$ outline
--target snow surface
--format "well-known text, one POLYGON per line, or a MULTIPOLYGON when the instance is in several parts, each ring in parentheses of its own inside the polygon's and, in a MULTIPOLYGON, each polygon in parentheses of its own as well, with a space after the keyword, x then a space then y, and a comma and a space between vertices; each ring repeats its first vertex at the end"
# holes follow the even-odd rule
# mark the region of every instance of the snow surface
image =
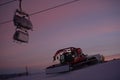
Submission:
POLYGON ((76 70, 69 72, 60 74, 56 74, 46 75, 45 73, 37 74, 26 76, 14 78, 8 79, 9 80, 120 80, 120 60, 114 60, 104 63, 99 64, 88 67, 82 69, 76 70))

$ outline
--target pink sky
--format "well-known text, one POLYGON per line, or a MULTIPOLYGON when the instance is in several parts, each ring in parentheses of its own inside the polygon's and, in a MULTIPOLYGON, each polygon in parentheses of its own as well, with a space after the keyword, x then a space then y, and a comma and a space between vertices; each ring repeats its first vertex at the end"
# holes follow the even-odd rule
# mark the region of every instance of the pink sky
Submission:
MULTIPOLYGON (((0 43, 0 70, 4 71, 5 69, 21 68, 25 67, 27 65, 33 68, 37 67, 43 68, 44 66, 52 64, 52 57, 57 50, 62 48, 74 46, 72 47, 80 47, 82 48, 84 53, 89 55, 93 54, 97 54, 99 53, 106 56, 120 53, 120 13, 120 8, 119 10, 120 5, 120 1, 118 0, 82 0, 77 2, 48 11, 46 12, 31 16, 31 20, 33 24, 34 30, 35 31, 29 31, 30 38, 28 44, 18 44, 13 42, 12 37, 15 31, 15 28, 12 22, 5 24, 0 25, 0 34, 1 38, 0 43)), ((68 1, 73 1, 71 0, 33 0, 35 1, 29 0, 24 0, 22 6, 23 4, 23 10, 24 10, 30 14, 37 11, 43 10, 47 8, 55 6, 68 1)), ((18 6, 18 2, 14 2, 3 6, 0 6, 0 22, 7 21, 5 20, 10 20, 13 18, 13 14, 15 10, 18 6)), ((5 2, 9 0, 1 0, 0 3, 4 3, 5 2)))

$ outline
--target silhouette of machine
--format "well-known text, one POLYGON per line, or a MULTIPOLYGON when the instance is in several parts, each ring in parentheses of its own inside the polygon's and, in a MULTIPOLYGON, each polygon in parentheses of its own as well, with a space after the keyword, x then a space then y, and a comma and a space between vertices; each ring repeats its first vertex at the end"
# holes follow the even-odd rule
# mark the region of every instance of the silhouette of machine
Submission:
POLYGON ((84 54, 83 53, 81 48, 69 47, 67 48, 61 49, 57 51, 53 57, 53 61, 57 61, 56 60, 60 62, 57 64, 55 64, 46 68, 46 73, 49 74, 56 73, 60 73, 69 71, 83 67, 86 65, 90 65, 103 62, 104 61, 104 57, 101 55, 100 54, 92 55, 89 56, 84 54))

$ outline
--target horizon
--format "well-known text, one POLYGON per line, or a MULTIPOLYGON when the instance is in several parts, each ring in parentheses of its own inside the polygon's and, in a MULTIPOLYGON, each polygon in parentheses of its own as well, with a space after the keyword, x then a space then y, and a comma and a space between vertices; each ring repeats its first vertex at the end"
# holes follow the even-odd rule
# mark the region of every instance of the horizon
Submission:
MULTIPOLYGON (((39 66, 33 67, 29 66, 20 67, 15 69, 11 68, 13 69, 9 69, 5 71, 5 70, 2 71, 1 69, 0 71, 1 72, 0 75, 4 74, 8 74, 21 73, 26 71, 25 67, 26 68, 27 67, 28 69, 29 74, 34 74, 44 72, 46 67, 48 67, 49 66, 53 64, 50 64, 50 65, 44 66, 40 68, 39 66), (44 68, 43 69, 43 67, 44 67, 44 68)), ((112 55, 104 56, 105 60, 105 61, 109 61, 117 59, 120 59, 120 53, 112 55)))

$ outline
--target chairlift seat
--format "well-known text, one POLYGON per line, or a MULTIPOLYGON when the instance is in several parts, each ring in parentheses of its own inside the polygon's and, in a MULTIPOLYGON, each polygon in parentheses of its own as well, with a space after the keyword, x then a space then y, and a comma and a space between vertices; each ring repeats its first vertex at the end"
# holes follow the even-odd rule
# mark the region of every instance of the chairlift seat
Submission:
POLYGON ((18 29, 18 31, 17 29, 15 33, 14 34, 13 39, 17 41, 22 42, 28 43, 29 37, 28 32, 23 30, 24 31, 18 29))

